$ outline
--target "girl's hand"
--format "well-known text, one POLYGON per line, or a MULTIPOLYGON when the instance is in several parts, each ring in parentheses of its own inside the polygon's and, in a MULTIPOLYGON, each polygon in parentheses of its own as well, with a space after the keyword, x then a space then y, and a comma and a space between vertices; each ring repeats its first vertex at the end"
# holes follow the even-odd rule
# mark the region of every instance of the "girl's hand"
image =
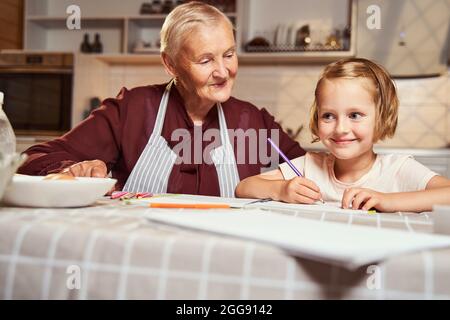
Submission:
POLYGON ((374 208, 382 212, 393 212, 391 204, 391 200, 388 193, 384 193, 378 192, 370 189, 360 188, 350 188, 345 190, 342 200, 342 208, 347 209, 351 208, 352 209, 370 210, 370 209, 374 208))
POLYGON ((317 201, 321 198, 320 188, 312 181, 302 177, 296 177, 290 180, 284 181, 279 194, 279 200, 286 202, 295 203, 311 204, 317 201))
POLYGON ((76 163, 62 170, 60 173, 70 175, 76 177, 92 177, 103 178, 107 176, 107 169, 106 165, 103 161, 99 160, 92 160, 86 161, 76 163))

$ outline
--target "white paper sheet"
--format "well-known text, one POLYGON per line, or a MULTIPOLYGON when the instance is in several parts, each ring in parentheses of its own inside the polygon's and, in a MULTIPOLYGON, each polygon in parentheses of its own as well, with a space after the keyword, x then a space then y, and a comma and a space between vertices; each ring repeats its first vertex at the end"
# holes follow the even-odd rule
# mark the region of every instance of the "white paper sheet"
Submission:
POLYGON ((332 213, 351 214, 369 214, 369 212, 365 210, 361 210, 343 209, 340 206, 341 204, 337 202, 327 202, 323 204, 319 202, 310 205, 308 204, 295 204, 287 203, 276 201, 271 201, 262 203, 257 203, 250 205, 253 207, 257 207, 262 209, 285 210, 294 211, 308 211, 332 213))
POLYGON ((148 218, 155 221, 200 230, 257 241, 273 245, 285 250, 294 255, 319 261, 342 266, 351 269, 380 261, 401 254, 428 249, 445 247, 450 246, 450 237, 437 235, 415 234, 399 231, 373 228, 364 226, 348 225, 330 222, 322 222, 274 213, 256 209, 250 210, 153 210, 149 212, 148 218))
POLYGON ((138 199, 129 201, 134 204, 165 203, 186 203, 190 204, 195 203, 206 203, 227 204, 234 208, 256 208, 278 210, 288 210, 294 212, 298 210, 315 211, 319 212, 334 213, 359 214, 368 214, 368 211, 362 210, 358 210, 344 209, 340 208, 340 203, 334 202, 327 202, 326 204, 318 203, 310 205, 302 204, 292 204, 275 201, 261 202, 257 202, 259 199, 234 198, 230 198, 207 196, 190 195, 180 194, 165 194, 163 195, 157 195, 150 198, 138 199))

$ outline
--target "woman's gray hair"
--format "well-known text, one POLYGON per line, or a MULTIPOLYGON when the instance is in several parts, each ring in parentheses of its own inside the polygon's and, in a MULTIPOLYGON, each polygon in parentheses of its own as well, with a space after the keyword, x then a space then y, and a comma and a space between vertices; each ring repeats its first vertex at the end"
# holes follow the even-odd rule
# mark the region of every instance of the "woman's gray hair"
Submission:
POLYGON ((199 1, 192 1, 178 6, 166 17, 160 33, 161 43, 160 52, 167 54, 170 58, 174 58, 178 54, 181 47, 188 34, 194 30, 200 24, 208 25, 212 22, 225 21, 233 30, 233 25, 227 16, 215 7, 199 1))

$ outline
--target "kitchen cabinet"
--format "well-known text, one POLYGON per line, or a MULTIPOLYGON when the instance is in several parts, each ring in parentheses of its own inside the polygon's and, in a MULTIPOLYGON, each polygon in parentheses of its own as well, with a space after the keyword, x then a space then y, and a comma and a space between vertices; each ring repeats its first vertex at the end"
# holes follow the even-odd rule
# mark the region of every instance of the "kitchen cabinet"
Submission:
MULTIPOLYGON (((235 25, 240 62, 273 63, 310 62, 328 62, 340 58, 354 55, 354 34, 351 30, 351 26, 356 24, 356 0, 320 0, 312 2, 308 0, 210 0, 210 2, 221 8, 235 25), (311 43, 306 45, 299 43, 300 28, 309 26, 311 43), (267 46, 258 45, 258 38, 266 41, 267 46), (330 36, 333 32, 336 36, 335 43, 330 36)), ((49 51, 63 51, 78 52, 85 33, 89 33, 91 43, 96 33, 100 34, 104 52, 97 56, 108 63, 125 62, 133 63, 158 62, 159 31, 167 14, 162 13, 140 14, 140 10, 144 0, 94 0, 26 0, 24 45, 26 50, 49 51), (67 27, 67 21, 73 12, 66 10, 70 5, 76 5, 80 8, 81 28, 72 30, 67 27)))
MULTIPOLYGON (((91 44, 96 33, 100 34, 101 41, 103 45, 103 55, 132 54, 159 54, 159 32, 167 14, 162 13, 140 14, 141 7, 144 1, 140 0, 131 0, 125 1, 117 0, 27 0, 25 11, 25 28, 24 41, 26 50, 48 51, 67 51, 78 52, 85 33, 89 34, 91 44), (67 9, 74 5, 78 6, 80 15, 80 29, 69 29, 67 21, 73 21, 74 11, 67 9)), ((235 12, 226 12, 230 19, 235 22, 235 12)), ((168 2, 175 7, 175 1, 163 1, 163 3, 168 2)), ((219 4, 225 1, 216 0, 211 2, 219 4)))
POLYGON ((0 1, 0 25, 2 25, 2 31, 0 34, 0 50, 5 49, 18 49, 22 48, 22 37, 23 29, 22 31, 23 23, 22 25, 23 4, 23 0, 10 0, 8 1, 0 1))

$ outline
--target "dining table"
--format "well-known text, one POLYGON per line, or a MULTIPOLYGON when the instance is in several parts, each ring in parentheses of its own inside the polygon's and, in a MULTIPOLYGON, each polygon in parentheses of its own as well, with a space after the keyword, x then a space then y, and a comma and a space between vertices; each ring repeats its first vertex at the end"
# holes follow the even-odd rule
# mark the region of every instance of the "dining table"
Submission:
MULTIPOLYGON (((90 206, 70 208, 44 208, 0 206, 0 299, 78 299, 115 299, 235 300, 365 299, 450 299, 450 248, 431 249, 397 255, 386 260, 352 269, 295 255, 275 245, 258 241, 162 223, 148 218, 156 209, 170 214, 171 210, 179 211, 184 209, 163 209, 134 205, 122 200, 103 197, 90 206)), ((339 223, 351 228, 362 226, 378 229, 391 229, 413 234, 433 234, 434 212, 412 213, 342 214, 338 212, 314 211, 303 208, 294 210, 271 210, 272 213, 324 223, 339 223)), ((207 209, 205 215, 218 209, 207 209)))

